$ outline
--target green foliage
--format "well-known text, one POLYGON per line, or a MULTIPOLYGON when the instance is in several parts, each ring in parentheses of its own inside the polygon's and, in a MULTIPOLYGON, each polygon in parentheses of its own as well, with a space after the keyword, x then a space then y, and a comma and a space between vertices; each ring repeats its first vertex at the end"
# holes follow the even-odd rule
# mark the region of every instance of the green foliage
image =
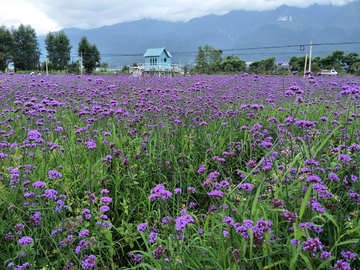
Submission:
POLYGON ((222 52, 220 49, 217 49, 211 46, 206 44, 203 48, 202 46, 198 47, 198 53, 195 58, 195 70, 196 72, 207 73, 215 73, 219 71, 220 70, 219 66, 216 62, 220 63, 222 60, 221 56, 222 52))
POLYGON ((291 66, 293 71, 300 71, 300 72, 304 70, 305 62, 305 56, 298 57, 294 56, 290 58, 289 65, 290 66, 291 66))
MULTIPOLYGON (((316 73, 326 69, 335 69, 336 71, 341 73, 345 68, 348 73, 353 74, 358 70, 357 66, 359 65, 360 61, 358 53, 354 52, 345 55, 343 51, 339 50, 335 50, 332 54, 322 58, 319 56, 315 56, 317 57, 311 59, 311 68, 312 72, 316 73)), ((305 64, 305 56, 298 57, 294 56, 290 60, 289 64, 292 68, 293 71, 298 71, 303 72, 305 64)), ((307 63, 307 69, 309 64, 307 63)), ((306 60, 309 61, 309 58, 306 60)))
MULTIPOLYGON (((73 269, 81 269, 83 255, 96 254, 98 269, 260 269, 332 269, 335 262, 343 258, 340 252, 348 250, 359 255, 360 228, 359 204, 348 195, 352 192, 360 193, 358 180, 351 178, 359 175, 359 163, 358 144, 360 124, 356 99, 339 94, 339 88, 329 87, 330 83, 359 83, 359 78, 353 77, 332 78, 315 76, 316 84, 309 83, 307 78, 288 76, 279 77, 251 76, 193 76, 168 78, 148 77, 140 80, 123 75, 105 76, 98 76, 36 76, 0 75, 0 86, 8 89, 0 100, 4 119, 16 119, 7 123, 3 130, 0 178, 0 262, 4 270, 10 261, 20 265, 26 261, 30 263, 30 269, 63 269, 69 261, 75 264, 73 269), (308 89, 302 95, 307 101, 295 103, 295 96, 282 98, 281 88, 289 89, 295 83, 302 89, 308 89), (167 200, 150 199, 151 190, 160 182, 173 194, 167 200), (319 237, 324 247, 312 253, 303 249, 304 242, 310 238, 319 237), (181 230, 177 230, 174 220, 185 216, 192 221, 181 230), (83 240, 90 241, 93 236, 96 242, 76 253, 75 248, 83 240), (29 246, 18 246, 18 239, 24 235, 35 239, 29 246), (111 197, 110 210, 102 213, 101 197, 111 197), (41 223, 35 228, 29 220, 35 212, 41 212, 41 223), (30 117, 27 102, 32 100, 34 108, 40 108, 36 116, 30 117), (58 191, 56 199, 46 198, 45 189, 58 191), (128 253, 142 254, 143 262, 137 264, 128 253), (42 135, 36 142, 28 135, 37 129, 42 135), (216 189, 223 191, 223 197, 212 197, 207 194, 216 189), (164 251, 157 261, 153 252, 161 245, 164 251), (149 229, 143 232, 137 231, 137 225, 146 222, 149 229), (313 205, 316 200, 327 211, 321 214, 313 205), (156 241, 149 242, 150 229, 158 233, 156 241), (19 99, 17 93, 20 85, 24 85, 24 99, 19 99), (45 181, 46 187, 37 189, 32 185, 37 181, 45 181), (79 239, 79 231, 89 229, 89 237, 79 239), (56 170, 63 175, 59 178, 50 177, 49 170, 56 170), (324 249, 333 255, 326 260, 319 256, 324 249), (25 225, 21 235, 16 235, 18 222, 25 225), (36 98, 42 93, 49 90, 49 81, 52 85, 47 98, 36 98), (329 173, 339 175, 339 181, 330 181, 329 173), (92 140, 97 146, 90 150, 85 143, 92 140), (55 100, 67 105, 54 110, 55 100), (349 155, 349 163, 338 158, 341 154, 349 155), (251 189, 246 190, 237 186, 245 183, 251 185, 251 189), (210 180, 209 173, 219 172, 217 179, 210 180), (57 211, 60 199, 65 202, 61 211, 57 211), (89 209, 92 217, 86 217, 82 209, 89 209), (318 175, 321 182, 317 183, 309 178, 318 175), (110 228, 95 224, 111 222, 110 228), (191 91, 183 91, 185 85, 193 86, 191 91), (225 218, 233 218, 234 224, 224 222, 225 218), (230 187, 218 185, 226 179, 230 187), (252 223, 251 228, 244 228, 245 221, 252 223), (112 89, 109 95, 99 87, 112 89), (297 121, 301 121, 313 127, 298 125, 297 121), (197 169, 205 164, 206 169, 200 173, 197 169), (4 237, 12 230, 13 239, 4 237), (174 188, 181 188, 182 193, 174 193, 174 188), (256 224, 262 224, 260 232, 255 228, 256 224), (163 218, 169 216, 174 219, 164 222, 163 218), (285 213, 292 214, 294 218, 289 220, 285 213), (99 104, 88 109, 95 100, 99 104), (311 223, 315 226, 310 230, 306 225, 311 223), (328 117, 326 121, 318 120, 322 116, 328 117), (99 217, 106 213, 106 221, 99 217), (300 242, 293 246, 292 239, 300 242), (183 108, 191 108, 184 114, 183 108), (26 90, 37 84, 30 92, 26 90), (313 228, 324 230, 318 233, 313 228), (25 257, 18 257, 24 251, 25 257), (71 234, 75 242, 71 243, 71 234)), ((358 258, 350 262, 352 268, 358 268, 358 258)))
POLYGON ((120 72, 125 74, 128 73, 129 73, 129 67, 126 65, 124 65, 120 71, 120 72))
POLYGON ((72 46, 70 45, 70 41, 69 39, 63 31, 54 34, 50 32, 47 35, 45 39, 45 47, 47 51, 47 55, 52 69, 60 70, 64 70, 67 66, 69 62, 71 57, 70 55, 72 46))
POLYGON ((106 62, 102 62, 100 66, 100 67, 103 71, 107 71, 108 67, 109 69, 109 64, 106 62))
POLYGON ((75 74, 80 74, 80 61, 78 60, 74 62, 73 60, 68 66, 67 69, 68 69, 68 73, 75 74))
POLYGON ((249 71, 257 73, 261 73, 261 71, 269 71, 275 68, 275 57, 269 57, 269 58, 258 61, 252 62, 249 66, 249 71))
POLYGON ((230 72, 234 70, 234 68, 232 64, 230 63, 226 63, 226 65, 224 67, 224 71, 226 72, 230 72))
POLYGON ((348 66, 351 66, 357 62, 360 62, 359 54, 355 52, 351 52, 353 53, 349 53, 348 55, 344 55, 342 59, 342 62, 348 66))
POLYGON ((0 71, 6 72, 5 71, 5 70, 8 66, 8 65, 12 60, 12 49, 14 44, 13 43, 13 37, 10 30, 4 26, 0 26, 0 71))
POLYGON ((100 67, 100 62, 101 58, 100 56, 100 52, 97 47, 96 44, 92 44, 88 41, 86 36, 83 36, 80 41, 79 43, 78 50, 78 54, 80 58, 81 56, 83 60, 82 65, 84 66, 86 73, 90 74, 91 73, 98 67, 100 67))
POLYGON ((40 53, 39 45, 35 31, 30 25, 25 26, 21 24, 18 29, 12 30, 13 38, 14 42, 13 49, 13 59, 15 71, 20 70, 30 70, 37 69, 39 65, 40 53))
POLYGON ((222 71, 227 72, 245 72, 246 68, 246 63, 245 61, 240 59, 240 58, 236 56, 232 58, 230 60, 228 56, 223 62, 220 63, 220 67, 222 71))

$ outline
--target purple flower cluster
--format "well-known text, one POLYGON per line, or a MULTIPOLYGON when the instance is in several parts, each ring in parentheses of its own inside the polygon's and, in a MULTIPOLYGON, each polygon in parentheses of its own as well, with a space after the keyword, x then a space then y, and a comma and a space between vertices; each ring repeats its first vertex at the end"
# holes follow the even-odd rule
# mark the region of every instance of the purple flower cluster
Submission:
POLYGON ((62 175, 61 173, 56 171, 57 170, 51 170, 47 173, 49 173, 49 178, 52 179, 59 179, 63 176, 62 175))
POLYGON ((266 221, 262 219, 259 219, 256 224, 255 226, 252 226, 254 222, 250 220, 244 220, 243 225, 239 224, 241 223, 236 223, 234 224, 235 230, 237 233, 241 233, 241 234, 244 238, 248 238, 250 237, 249 230, 251 228, 253 232, 253 236, 254 238, 253 242, 256 247, 261 246, 265 241, 264 233, 271 233, 271 228, 274 224, 270 221, 266 221))
MULTIPOLYGON (((230 242, 229 235, 253 240, 254 247, 272 245, 275 240, 272 230, 281 230, 281 223, 293 230, 306 191, 312 186, 312 194, 298 229, 305 241, 292 231, 284 231, 294 248, 300 247, 312 255, 319 251, 321 260, 335 259, 335 269, 350 269, 350 262, 356 267, 357 248, 342 251, 340 260, 339 248, 321 252, 327 235, 327 226, 321 227, 311 222, 307 217, 330 212, 337 220, 346 216, 346 222, 354 223, 356 212, 343 213, 357 208, 360 201, 358 178, 360 132, 357 127, 360 95, 359 78, 342 76, 338 78, 316 77, 308 71, 309 77, 237 74, 229 76, 180 76, 170 80, 152 77, 141 80, 124 76, 38 76, 1 74, 0 85, 1 129, 0 156, 4 169, 0 174, 0 181, 11 204, 5 212, 13 222, 4 233, 5 242, 16 259, 26 256, 22 252, 35 242, 41 245, 47 241, 60 243, 62 255, 71 251, 81 256, 83 269, 104 268, 102 260, 97 263, 96 255, 83 255, 95 241, 94 234, 101 238, 105 236, 100 230, 110 232, 110 219, 116 221, 110 207, 113 202, 108 190, 114 183, 110 178, 114 173, 137 174, 139 179, 152 179, 148 174, 154 172, 164 175, 169 181, 150 190, 149 201, 157 200, 162 220, 145 219, 160 228, 158 229, 141 222, 137 229, 148 237, 153 250, 143 258, 141 254, 131 255, 136 263, 158 260, 163 260, 169 248, 164 246, 163 236, 175 228, 177 232, 169 237, 181 244, 193 243, 189 255, 205 257, 208 251, 196 250, 198 240, 211 242, 212 248, 217 248, 219 241, 230 242), (258 197, 258 206, 270 209, 269 218, 280 217, 279 223, 274 226, 260 209, 254 214, 245 205, 251 205, 255 197, 244 193, 251 193, 262 182, 263 186, 258 197), (43 222, 52 222, 54 228, 49 238, 34 239, 30 238, 43 222), (83 181, 70 183, 64 176, 73 169, 83 181), (227 239, 208 237, 213 231, 212 225, 227 239), (73 204, 72 211, 64 211, 66 199, 64 193, 73 204), (172 188, 177 195, 170 202, 161 202, 172 197, 172 188), (39 165, 19 165, 30 160, 39 165), (46 173, 51 181, 40 181, 46 173), (90 188, 82 202, 84 188, 90 188), (20 253, 13 249, 14 243, 19 245, 20 253), (177 217, 173 215, 176 208, 181 209, 177 217), (245 219, 256 216, 256 222, 245 219), (186 144, 178 143, 184 137, 186 144), (80 211, 81 217, 72 216, 80 211), (317 145, 321 145, 322 149, 313 149, 317 145), (101 198, 96 198, 100 189, 101 198), (348 200, 345 206, 341 200, 348 200), (319 238, 309 237, 319 234, 319 238)), ((248 268, 242 257, 247 257, 240 250, 230 250, 224 261, 239 269, 248 268)), ((15 267, 12 258, 6 258, 9 268, 22 269, 30 267, 29 262, 15 267)), ((184 265, 191 262, 172 257, 170 263, 184 265)), ((138 189, 125 179, 123 188, 138 189)), ((25 254, 34 257, 31 263, 39 263, 39 254, 25 254)), ((318 256, 310 263, 315 268, 321 263, 318 256)), ((81 266, 66 262, 64 270, 81 266)), ((237 237, 231 239, 232 245, 238 245, 237 237)), ((119 207, 114 198, 114 209, 119 207)), ((277 69, 284 64, 280 60, 277 69)), ((135 205, 135 212, 141 208, 135 205)))
POLYGON ((247 192, 251 192, 253 188, 253 185, 248 183, 244 183, 246 184, 239 184, 237 187, 240 189, 242 189, 246 191, 247 192))
POLYGON ((156 187, 151 190, 151 195, 149 197, 150 200, 153 201, 156 199, 161 200, 165 200, 171 197, 172 197, 172 193, 170 191, 166 190, 163 184, 157 184, 156 187))
POLYGON ((27 246, 28 244, 33 243, 33 239, 27 236, 25 236, 21 238, 18 240, 18 245, 23 245, 27 246))
POLYGON ((176 230, 182 232, 186 226, 190 223, 196 222, 192 216, 186 214, 186 215, 178 217, 175 220, 176 226, 176 230))
POLYGON ((302 250, 310 252, 314 257, 315 254, 313 253, 319 250, 323 249, 324 246, 322 244, 319 239, 320 238, 313 238, 309 237, 306 241, 302 242, 302 246, 303 246, 302 250))
POLYGON ((196 171, 200 174, 201 174, 206 171, 206 165, 200 165, 199 169, 196 171))
POLYGON ((83 259, 82 260, 82 267, 85 269, 91 269, 97 266, 96 260, 96 256, 94 255, 84 255, 83 259))

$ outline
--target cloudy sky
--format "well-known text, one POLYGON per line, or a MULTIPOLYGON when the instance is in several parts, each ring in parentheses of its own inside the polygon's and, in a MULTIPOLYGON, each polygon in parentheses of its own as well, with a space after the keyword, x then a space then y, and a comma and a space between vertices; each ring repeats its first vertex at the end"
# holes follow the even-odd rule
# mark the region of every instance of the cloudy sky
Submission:
POLYGON ((0 25, 13 26, 17 27, 20 23, 29 24, 35 29, 38 35, 42 35, 51 31, 55 31, 65 28, 73 27, 85 29, 97 28, 106 25, 110 25, 122 22, 138 20, 144 18, 171 21, 187 21, 193 18, 211 14, 222 15, 232 10, 263 10, 274 9, 283 4, 299 7, 307 7, 312 4, 316 3, 321 4, 327 4, 342 5, 353 0, 54 0, 0 0, 0 25))

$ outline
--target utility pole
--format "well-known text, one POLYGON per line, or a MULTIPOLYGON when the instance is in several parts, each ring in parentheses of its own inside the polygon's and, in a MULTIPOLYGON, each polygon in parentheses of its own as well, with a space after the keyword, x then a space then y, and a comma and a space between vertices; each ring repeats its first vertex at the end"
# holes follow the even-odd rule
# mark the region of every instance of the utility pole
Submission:
POLYGON ((82 55, 82 51, 81 54, 81 63, 80 68, 81 74, 82 76, 82 59, 83 61, 82 55))
POLYGON ((47 54, 46 56, 46 73, 48 77, 48 67, 47 54))
POLYGON ((310 47, 309 62, 309 71, 311 71, 311 63, 312 49, 312 41, 310 41, 310 47))
POLYGON ((305 62, 304 71, 304 78, 305 76, 306 69, 307 63, 307 58, 308 52, 306 52, 305 62))

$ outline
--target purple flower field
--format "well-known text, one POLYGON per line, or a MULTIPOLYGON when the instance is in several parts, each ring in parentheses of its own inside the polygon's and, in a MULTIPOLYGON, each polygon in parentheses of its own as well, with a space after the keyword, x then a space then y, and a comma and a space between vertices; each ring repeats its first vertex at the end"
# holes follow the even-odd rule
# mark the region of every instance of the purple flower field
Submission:
POLYGON ((359 269, 360 207, 359 163, 360 159, 360 77, 300 76, 268 76, 243 74, 223 76, 144 77, 67 75, 47 76, 0 74, 0 163, 0 264, 3 269, 280 269, 359 269))

